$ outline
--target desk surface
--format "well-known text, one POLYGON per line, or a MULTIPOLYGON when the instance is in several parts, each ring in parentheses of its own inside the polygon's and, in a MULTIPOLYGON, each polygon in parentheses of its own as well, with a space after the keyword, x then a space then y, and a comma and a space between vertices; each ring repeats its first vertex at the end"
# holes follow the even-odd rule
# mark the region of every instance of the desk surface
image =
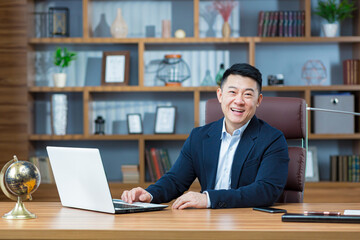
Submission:
MULTIPOLYGON (((36 219, 28 220, 12 220, 0 219, 0 239, 123 239, 304 239, 312 238, 321 239, 360 239, 360 224, 324 223, 287 223, 281 221, 281 214, 272 214, 254 211, 250 208, 236 209, 223 209, 219 210, 203 209, 172 210, 168 208, 162 211, 115 215, 68 208, 62 207, 60 203, 54 202, 25 202, 27 209, 38 215, 36 219)), ((347 203, 343 204, 335 204, 305 203, 303 204, 294 204, 278 205, 277 207, 286 209, 292 213, 300 213, 306 210, 341 211, 348 209, 360 209, 360 204, 347 203)), ((14 206, 16 202, 0 202, 0 215, 10 211, 14 206)))

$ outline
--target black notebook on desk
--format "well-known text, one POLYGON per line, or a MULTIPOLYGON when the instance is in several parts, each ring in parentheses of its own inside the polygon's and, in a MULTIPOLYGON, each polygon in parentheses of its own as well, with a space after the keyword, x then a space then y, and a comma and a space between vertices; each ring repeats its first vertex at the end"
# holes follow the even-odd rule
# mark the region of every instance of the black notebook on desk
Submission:
POLYGON ((287 213, 282 216, 282 221, 285 222, 314 222, 335 223, 360 223, 360 216, 348 215, 331 216, 327 215, 311 215, 297 214, 287 213))

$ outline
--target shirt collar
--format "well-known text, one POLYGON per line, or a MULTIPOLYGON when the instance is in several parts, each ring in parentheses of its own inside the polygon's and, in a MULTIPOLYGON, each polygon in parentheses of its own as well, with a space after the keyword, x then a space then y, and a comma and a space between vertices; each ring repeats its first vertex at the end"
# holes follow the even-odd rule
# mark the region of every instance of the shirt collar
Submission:
MULTIPOLYGON (((235 130, 234 129, 233 136, 237 136, 241 137, 243 133, 247 127, 250 121, 250 119, 246 124, 239 128, 235 130)), ((225 117, 223 120, 223 125, 222 129, 221 138, 220 138, 221 140, 225 138, 226 137, 226 133, 227 134, 231 135, 226 131, 225 122, 225 117)))

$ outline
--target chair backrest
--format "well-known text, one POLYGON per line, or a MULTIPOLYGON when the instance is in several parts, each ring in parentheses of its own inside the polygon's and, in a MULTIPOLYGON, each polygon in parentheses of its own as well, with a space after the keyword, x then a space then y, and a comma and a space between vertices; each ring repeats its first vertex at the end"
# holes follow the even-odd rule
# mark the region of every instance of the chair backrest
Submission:
MULTIPOLYGON (((301 139, 305 142, 307 132, 306 125, 306 103, 304 99, 298 98, 276 97, 264 97, 261 104, 256 111, 256 116, 276 128, 283 132, 286 139, 301 139)), ((289 165, 287 183, 281 196, 278 200, 278 202, 285 203, 294 203, 303 201, 303 195, 305 179, 306 149, 304 146, 299 147, 288 147, 290 160, 289 165)), ((221 119, 223 115, 220 104, 217 99, 209 99, 206 104, 205 120, 206 124, 221 119)))

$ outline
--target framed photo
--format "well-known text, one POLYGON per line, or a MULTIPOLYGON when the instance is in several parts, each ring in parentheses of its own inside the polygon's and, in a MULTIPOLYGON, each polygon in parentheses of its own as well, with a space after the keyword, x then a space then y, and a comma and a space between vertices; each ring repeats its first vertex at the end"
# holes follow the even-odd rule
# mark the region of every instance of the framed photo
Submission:
POLYGON ((317 151, 316 147, 308 147, 308 150, 306 162, 305 179, 308 182, 318 182, 319 180, 318 159, 317 161, 317 151))
POLYGON ((102 85, 128 85, 129 78, 130 64, 130 51, 115 51, 113 52, 103 52, 102 65, 102 85))
POLYGON ((143 130, 141 116, 140 114, 127 114, 127 119, 128 133, 131 134, 142 134, 143 132, 143 130))
POLYGON ((155 125, 155 131, 154 129, 155 134, 171 134, 175 133, 175 127, 176 111, 176 107, 172 106, 158 106, 156 110, 155 125))

